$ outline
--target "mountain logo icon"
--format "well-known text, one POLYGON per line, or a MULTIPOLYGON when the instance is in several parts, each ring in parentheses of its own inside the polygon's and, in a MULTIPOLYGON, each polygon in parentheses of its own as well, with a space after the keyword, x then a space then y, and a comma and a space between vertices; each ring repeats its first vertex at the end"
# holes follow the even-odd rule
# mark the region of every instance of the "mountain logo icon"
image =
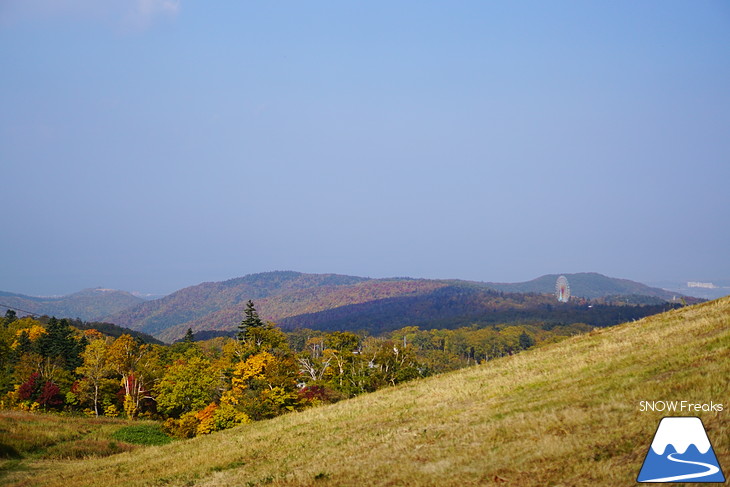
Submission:
POLYGON ((637 482, 663 482, 667 483, 682 482, 719 483, 725 482, 725 478, 709 439, 701 419, 697 417, 665 417, 660 422, 637 478, 637 482))

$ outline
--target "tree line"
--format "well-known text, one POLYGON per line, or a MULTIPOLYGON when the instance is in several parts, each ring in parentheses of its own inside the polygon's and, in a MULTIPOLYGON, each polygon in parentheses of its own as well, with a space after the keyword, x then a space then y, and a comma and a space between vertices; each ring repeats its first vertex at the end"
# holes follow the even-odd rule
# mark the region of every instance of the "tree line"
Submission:
POLYGON ((345 331, 323 331, 299 329, 286 333, 273 323, 260 319, 253 302, 249 301, 236 336, 196 341, 191 329, 182 341, 171 345, 150 344, 128 334, 112 337, 96 329, 73 326, 73 320, 51 318, 42 320, 27 317, 19 318, 10 310, 0 322, 0 407, 39 411, 62 411, 77 414, 151 418, 162 421, 167 432, 177 437, 191 437, 347 398, 414 379, 478 364, 591 329, 585 324, 538 326, 472 326, 455 329, 423 330, 415 326, 408 326, 381 336, 345 331))

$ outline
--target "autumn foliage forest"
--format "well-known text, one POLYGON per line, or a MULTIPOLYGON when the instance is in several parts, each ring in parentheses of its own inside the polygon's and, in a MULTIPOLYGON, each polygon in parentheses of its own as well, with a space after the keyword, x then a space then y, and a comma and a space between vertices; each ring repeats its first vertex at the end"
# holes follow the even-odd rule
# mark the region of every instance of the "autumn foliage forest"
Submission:
POLYGON ((0 322, 0 407, 34 411, 56 411, 68 414, 152 419, 162 421, 165 431, 172 436, 191 437, 325 403, 329 403, 410 380, 476 364, 589 330, 586 324, 559 325, 542 328, 538 325, 473 327, 425 330, 411 325, 378 337, 346 331, 321 331, 299 329, 286 333, 273 323, 260 319, 253 303, 249 301, 236 337, 219 337, 197 342, 191 329, 183 341, 170 345, 146 342, 143 337, 117 333, 115 337, 68 319, 18 317, 10 310, 0 322))
POLYGON ((220 332, 219 336, 236 331, 244 313, 246 302, 252 298, 261 317, 276 323, 285 331, 307 328, 331 331, 349 331, 378 336, 409 326, 418 326, 422 329, 442 328, 453 329, 474 324, 483 327, 508 323, 562 324, 585 323, 599 327, 609 326, 665 311, 672 306, 672 295, 662 290, 593 273, 568 274, 575 296, 567 303, 556 303, 553 293, 557 276, 545 276, 530 282, 511 285, 463 281, 399 278, 375 279, 329 274, 305 274, 289 271, 276 271, 249 275, 221 282, 208 282, 185 288, 159 299, 151 300, 110 315, 92 318, 149 334, 168 343, 181 339, 190 327, 200 338, 207 331, 220 332))

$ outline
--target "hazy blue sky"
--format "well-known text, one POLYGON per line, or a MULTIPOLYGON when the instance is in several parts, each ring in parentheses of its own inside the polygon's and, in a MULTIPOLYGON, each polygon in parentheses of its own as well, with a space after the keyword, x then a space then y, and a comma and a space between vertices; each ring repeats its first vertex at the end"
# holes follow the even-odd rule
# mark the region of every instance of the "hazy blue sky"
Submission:
POLYGON ((135 0, 0 0, 0 154, 3 231, 0 240, 0 290, 34 294, 60 294, 97 286, 162 293, 194 284, 272 270, 522 282, 546 273, 591 271, 643 281, 730 278, 730 4, 726 1, 387 1, 287 2, 135 0))

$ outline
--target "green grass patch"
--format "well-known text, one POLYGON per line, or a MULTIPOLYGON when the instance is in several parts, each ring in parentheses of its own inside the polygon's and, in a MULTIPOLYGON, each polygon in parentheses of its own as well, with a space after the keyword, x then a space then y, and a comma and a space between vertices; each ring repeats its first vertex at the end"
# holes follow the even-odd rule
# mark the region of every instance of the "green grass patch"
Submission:
POLYGON ((146 423, 126 426, 116 431, 112 434, 113 438, 123 442, 141 445, 162 445, 170 443, 172 439, 162 431, 161 426, 156 423, 146 423))

